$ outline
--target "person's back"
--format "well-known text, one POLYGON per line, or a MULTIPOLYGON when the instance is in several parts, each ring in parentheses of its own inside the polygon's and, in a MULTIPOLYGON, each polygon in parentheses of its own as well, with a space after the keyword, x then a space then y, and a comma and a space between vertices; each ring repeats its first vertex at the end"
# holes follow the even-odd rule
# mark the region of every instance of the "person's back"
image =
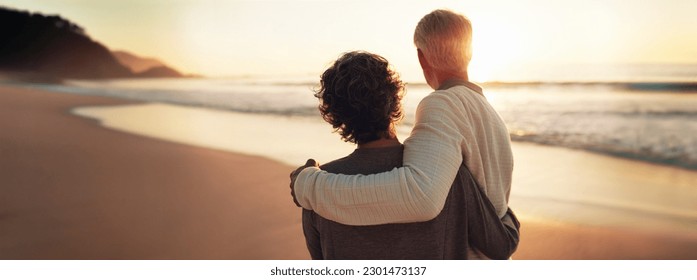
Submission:
MULTIPOLYGON (((352 226, 340 224, 323 218, 310 210, 303 210, 303 228, 312 259, 465 259, 468 249, 466 219, 463 211, 448 211, 449 208, 456 209, 462 209, 464 196, 463 186, 453 186, 442 213, 430 221, 418 223, 391 224, 372 226, 352 226)), ((348 156, 321 166, 323 170, 334 173, 349 174, 369 174, 387 171, 402 165, 403 145, 393 146, 394 147, 358 149, 348 156)))
MULTIPOLYGON (((460 120, 454 123, 457 133, 461 139, 460 145, 464 156, 462 160, 470 170, 482 190, 496 207, 498 215, 502 217, 506 211, 511 188, 513 164, 513 156, 510 144, 508 130, 503 120, 489 103, 484 95, 482 88, 470 82, 458 79, 450 79, 441 84, 439 88, 428 96, 429 106, 450 106, 458 109, 448 110, 447 116, 460 120), (438 99, 437 103, 432 101, 438 99)), ((420 141, 414 145, 413 149, 437 149, 431 143, 420 141)), ((421 127, 414 127, 415 131, 421 130, 421 127)))

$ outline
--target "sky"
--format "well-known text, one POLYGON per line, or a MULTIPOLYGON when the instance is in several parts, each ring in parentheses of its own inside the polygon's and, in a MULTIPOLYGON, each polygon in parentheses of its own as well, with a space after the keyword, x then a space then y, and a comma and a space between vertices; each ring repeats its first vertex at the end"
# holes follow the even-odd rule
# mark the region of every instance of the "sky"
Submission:
POLYGON ((469 75, 479 81, 502 79, 513 70, 550 65, 597 64, 634 64, 697 63, 697 0, 570 0, 412 1, 243 1, 195 0, 0 0, 0 5, 47 14, 58 14, 82 26, 92 38, 113 50, 126 50, 142 56, 158 58, 186 73, 195 73, 210 76, 275 75, 301 76, 319 74, 344 51, 361 50, 377 53, 388 59, 406 81, 422 79, 412 40, 414 28, 421 17, 437 8, 446 8, 463 14, 472 20, 474 52, 469 75))

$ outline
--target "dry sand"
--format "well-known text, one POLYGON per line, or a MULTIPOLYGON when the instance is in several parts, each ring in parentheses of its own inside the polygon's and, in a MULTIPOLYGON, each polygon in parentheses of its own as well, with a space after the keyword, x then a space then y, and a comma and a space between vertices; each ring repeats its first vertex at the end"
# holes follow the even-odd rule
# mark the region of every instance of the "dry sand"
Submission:
POLYGON ((69 95, 3 87, 0 91, 0 222, 0 259, 308 259, 300 227, 300 211, 289 198, 288 177, 291 167, 258 157, 240 155, 161 141, 103 129, 95 122, 68 114, 70 108, 83 105, 110 105, 127 103, 112 99, 69 95))
POLYGON ((611 259, 658 259, 662 260, 681 259, 697 260, 697 239, 692 235, 686 235, 679 232, 653 231, 641 231, 632 229, 620 228, 586 226, 533 219, 522 219, 521 240, 517 252, 513 255, 513 259, 537 259, 547 260, 570 259, 598 259, 602 260, 611 259))
MULTIPOLYGON (((133 103, 114 99, 51 93, 0 85, 0 259, 308 259, 300 225, 300 210, 293 205, 288 193, 288 174, 293 167, 263 158, 173 143, 102 128, 94 121, 71 115, 68 110, 77 106, 112 105, 133 103)), ((528 218, 522 213, 523 226, 520 247, 513 259, 697 259, 697 238, 677 232, 641 231, 618 228, 581 226, 528 218)))

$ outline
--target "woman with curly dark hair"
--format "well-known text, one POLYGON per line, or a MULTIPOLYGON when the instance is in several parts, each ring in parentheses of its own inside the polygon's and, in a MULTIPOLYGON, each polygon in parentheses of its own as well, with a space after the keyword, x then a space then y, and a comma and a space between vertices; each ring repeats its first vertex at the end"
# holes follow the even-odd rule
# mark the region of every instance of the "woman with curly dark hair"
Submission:
POLYGON ((324 119, 336 129, 345 141, 355 143, 361 146, 376 141, 380 143, 388 139, 393 143, 396 139, 395 124, 402 119, 401 99, 404 91, 404 85, 397 74, 390 68, 386 58, 365 52, 354 51, 343 55, 328 69, 321 75, 320 88, 315 95, 320 101, 319 110, 324 119))
MULTIPOLYGON (((508 242, 511 237, 500 222, 490 223, 499 219, 491 202, 483 195, 466 167, 462 165, 452 186, 443 211, 434 219, 426 222, 364 226, 348 226, 325 219, 312 211, 303 209, 303 229, 312 259, 466 259, 469 246, 474 246, 492 258, 507 258, 512 252, 508 242)), ((323 170, 333 173, 351 174, 370 174, 388 171, 401 166, 404 147, 399 141, 396 134, 396 124, 403 118, 401 102, 405 86, 384 57, 361 51, 355 51, 344 54, 321 75, 320 87, 315 95, 320 101, 319 110, 325 121, 332 125, 345 141, 357 144, 358 148, 350 155, 321 166, 323 170)), ((381 197, 374 197, 377 202, 381 197)))

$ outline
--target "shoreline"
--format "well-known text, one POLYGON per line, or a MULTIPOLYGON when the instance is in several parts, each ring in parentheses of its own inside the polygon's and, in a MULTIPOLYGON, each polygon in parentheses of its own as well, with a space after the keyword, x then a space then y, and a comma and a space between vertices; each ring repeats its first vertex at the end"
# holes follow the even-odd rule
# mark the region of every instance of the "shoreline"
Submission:
MULTIPOLYGON (((4 132, 0 137, 0 182, 6 196, 0 197, 0 259, 308 259, 300 225, 300 212, 288 197, 288 173, 295 167, 267 158, 176 143, 104 128, 97 121, 71 115, 72 108, 90 106, 138 105, 145 103, 108 98, 60 94, 0 85, 0 129, 4 132)), ((523 226, 520 246, 513 259, 697 259, 697 236, 682 231, 617 228, 605 225, 580 225, 540 218, 528 209, 531 203, 516 206, 516 195, 537 195, 539 190, 519 186, 533 186, 549 179, 522 168, 523 178, 514 177, 514 188, 524 192, 511 196, 512 207, 519 207, 523 226)), ((542 151, 551 152, 546 147, 529 148, 520 160, 542 151)), ((574 153, 562 153, 574 161, 581 157, 574 153)), ((332 141, 339 142, 338 136, 328 133, 332 141)), ((658 179, 673 174, 669 170, 658 179)), ((313 153, 311 148, 302 154, 313 153)))
MULTIPOLYGON (((561 134, 556 136, 553 128, 546 128, 529 130, 515 123, 533 122, 528 125, 546 127, 545 123, 539 123, 547 114, 552 114, 541 100, 551 99, 563 105, 576 99, 580 103, 583 99, 575 87, 564 89, 576 94, 557 100, 559 91, 541 88, 540 96, 530 95, 529 90, 522 96, 514 91, 492 87, 487 96, 504 117, 510 122, 512 142, 539 144, 544 146, 566 148, 591 152, 596 154, 647 162, 697 171, 694 154, 689 142, 694 142, 693 137, 685 132, 697 127, 691 119, 673 119, 677 116, 685 116, 682 112, 690 112, 693 101, 680 94, 665 92, 659 95, 643 95, 640 90, 610 91, 608 97, 617 104, 639 102, 636 108, 631 105, 601 110, 610 119, 602 120, 597 118, 598 114, 590 114, 573 106, 561 108, 572 114, 584 114, 593 122, 609 123, 610 130, 595 127, 606 127, 602 125, 588 126, 588 122, 576 123, 567 119, 558 124, 561 134), (536 113, 512 113, 507 107, 521 105, 522 100, 527 100, 542 110, 536 113), (640 120, 613 125, 617 118, 640 120), (668 116, 672 121, 665 125, 658 125, 668 116), (577 126, 586 126, 587 133, 579 131, 577 126), (649 104, 663 104, 660 110, 649 104), (647 114, 656 118, 642 121, 647 114), (675 144, 675 139, 683 139, 675 144)), ((202 108, 250 116, 255 115, 314 119, 322 124, 317 129, 322 130, 325 125, 318 117, 311 98, 301 93, 309 90, 297 84, 273 83, 260 87, 237 80, 226 80, 225 94, 221 94, 221 88, 209 88, 211 81, 206 79, 193 83, 180 79, 117 79, 97 82, 85 80, 69 80, 66 85, 54 86, 34 84, 21 85, 30 88, 72 94, 113 97, 139 101, 145 104, 171 104, 176 106, 202 108)), ((413 122, 413 115, 419 100, 429 93, 431 89, 416 85, 403 100, 406 116, 399 129, 405 130, 407 135, 413 122)), ((596 97, 589 105, 602 105, 606 102, 596 97)))
MULTIPOLYGON (((527 143, 513 142, 512 146, 516 163, 514 170, 510 204, 516 208, 525 210, 528 215, 558 221, 568 221, 589 225, 634 227, 643 229, 666 228, 685 228, 697 236, 697 225, 692 218, 697 217, 697 190, 693 186, 697 185, 697 171, 599 154, 581 150, 527 143), (569 183, 567 178, 574 178, 575 182, 569 183)), ((179 143, 238 153, 258 155, 293 166, 301 164, 309 157, 316 159, 320 164, 344 156, 354 150, 354 146, 339 141, 338 137, 325 123, 299 118, 247 114, 225 111, 156 103, 108 107, 84 107, 73 110, 77 115, 101 120, 104 127, 111 129, 179 143), (175 127, 162 126, 163 120, 178 124, 175 127)), ((409 131, 401 127, 398 131, 399 139, 405 140, 409 131)))

